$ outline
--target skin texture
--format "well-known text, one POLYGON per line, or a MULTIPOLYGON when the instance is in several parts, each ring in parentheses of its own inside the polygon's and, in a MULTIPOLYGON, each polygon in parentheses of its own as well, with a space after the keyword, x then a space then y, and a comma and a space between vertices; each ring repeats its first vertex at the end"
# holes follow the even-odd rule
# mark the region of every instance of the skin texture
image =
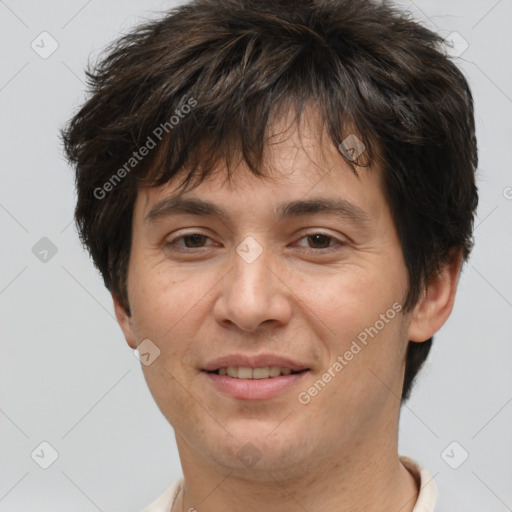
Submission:
POLYGON ((399 313, 305 406, 297 400, 299 392, 306 390, 349 349, 353 340, 397 303, 402 304, 408 288, 407 271, 377 169, 357 168, 358 178, 326 136, 322 137, 321 124, 311 109, 302 119, 300 127, 286 118, 271 127, 273 144, 269 146, 266 160, 272 171, 272 180, 253 177, 241 162, 229 183, 223 167, 201 184, 183 195, 213 202, 228 211, 229 219, 183 214, 146 223, 143 219, 156 203, 174 194, 178 182, 140 191, 135 204, 131 253, 128 276, 128 293, 132 314, 129 318, 114 296, 115 313, 131 349, 146 338, 159 347, 160 355, 150 366, 142 366, 148 386, 164 416, 174 428, 185 480, 184 489, 174 510, 254 510, 283 511, 412 510, 418 491, 413 477, 399 461, 397 450, 398 424, 407 340, 424 341, 439 329, 451 313, 460 266, 460 255, 433 278, 412 313, 399 313), (268 400, 250 401, 230 398, 213 387, 201 368, 212 359, 232 353, 255 354, 272 353, 298 360, 310 368, 299 384, 268 400), (351 218, 322 213, 279 219, 272 212, 280 202, 319 197, 343 198, 366 212, 366 220, 359 222, 351 218), (256 260, 248 264, 235 250, 250 235, 264 250, 256 260), (248 468, 237 455, 249 441, 261 458, 248 468), (206 235, 194 240, 177 238, 195 233, 206 235), (320 232, 332 238, 307 238, 320 232))

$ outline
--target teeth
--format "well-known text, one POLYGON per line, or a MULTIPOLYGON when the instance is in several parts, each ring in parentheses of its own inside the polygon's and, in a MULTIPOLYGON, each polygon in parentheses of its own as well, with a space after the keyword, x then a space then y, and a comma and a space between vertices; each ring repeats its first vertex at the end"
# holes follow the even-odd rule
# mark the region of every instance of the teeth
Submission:
POLYGON ((253 377, 253 372, 251 368, 243 367, 239 367, 238 370, 238 378, 243 379, 248 379, 253 377))
MULTIPOLYGON (((256 368, 252 370, 252 378, 255 379, 262 379, 269 378, 270 372, 269 367, 264 367, 266 368, 256 368)), ((239 375, 240 377, 240 373, 239 371, 239 375)))
POLYGON ((227 376, 234 378, 245 379, 263 379, 280 376, 281 375, 290 375, 293 371, 289 368, 283 368, 275 366, 269 367, 254 368, 244 367, 233 367, 221 368, 216 372, 220 375, 227 376))
POLYGON ((279 376, 281 372, 281 368, 276 366, 271 366, 270 369, 270 377, 274 377, 279 376))

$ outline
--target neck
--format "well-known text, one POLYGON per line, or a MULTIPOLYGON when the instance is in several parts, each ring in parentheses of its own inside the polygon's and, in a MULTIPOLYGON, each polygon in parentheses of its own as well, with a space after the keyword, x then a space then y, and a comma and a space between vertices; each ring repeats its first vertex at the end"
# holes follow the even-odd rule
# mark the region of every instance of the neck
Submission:
POLYGON ((251 512, 261 511, 263 503, 267 512, 279 512, 286 510, 302 509, 311 512, 346 512, 356 510, 368 512, 380 512, 389 510, 412 511, 418 495, 418 489, 414 477, 399 461, 397 447, 397 434, 391 442, 368 442, 363 446, 360 440, 353 440, 351 447, 342 447, 337 456, 333 457, 333 449, 328 450, 328 457, 319 458, 313 462, 305 461, 302 465, 294 464, 292 468, 280 469, 270 468, 257 470, 257 465, 245 471, 223 467, 198 458, 197 453, 188 447, 185 440, 177 434, 177 439, 184 476, 184 485, 172 512, 198 509, 202 512, 213 512, 226 509, 237 510, 243 506, 244 511, 251 512))

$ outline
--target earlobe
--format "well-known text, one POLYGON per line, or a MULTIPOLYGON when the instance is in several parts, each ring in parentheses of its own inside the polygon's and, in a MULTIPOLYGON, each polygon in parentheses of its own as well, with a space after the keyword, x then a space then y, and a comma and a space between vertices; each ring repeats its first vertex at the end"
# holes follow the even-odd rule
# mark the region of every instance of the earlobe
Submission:
POLYGON ((137 345, 134 334, 133 329, 132 318, 128 314, 118 298, 114 293, 111 293, 113 301, 116 318, 119 325, 129 346, 133 349, 136 349, 137 345))
POLYGON ((422 342, 431 338, 442 326, 445 323, 452 311, 462 263, 462 252, 457 250, 452 256, 444 265, 440 272, 431 278, 416 305, 411 316, 411 322, 409 326, 409 340, 416 342, 422 342))

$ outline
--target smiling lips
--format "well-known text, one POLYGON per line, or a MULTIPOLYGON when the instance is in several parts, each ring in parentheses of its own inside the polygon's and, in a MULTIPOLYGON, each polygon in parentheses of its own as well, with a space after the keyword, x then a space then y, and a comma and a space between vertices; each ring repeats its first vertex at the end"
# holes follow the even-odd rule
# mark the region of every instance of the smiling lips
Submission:
POLYGON ((257 356, 232 355, 219 358, 207 364, 203 370, 213 385, 222 392, 233 398, 244 400, 260 400, 272 398, 301 380, 309 370, 307 366, 295 361, 269 354, 265 354, 257 356))
POLYGON ((246 379, 264 379, 278 377, 281 375, 289 375, 296 372, 292 371, 290 368, 275 366, 257 368, 243 367, 236 367, 230 366, 220 368, 215 373, 219 375, 226 375, 233 378, 246 379))

